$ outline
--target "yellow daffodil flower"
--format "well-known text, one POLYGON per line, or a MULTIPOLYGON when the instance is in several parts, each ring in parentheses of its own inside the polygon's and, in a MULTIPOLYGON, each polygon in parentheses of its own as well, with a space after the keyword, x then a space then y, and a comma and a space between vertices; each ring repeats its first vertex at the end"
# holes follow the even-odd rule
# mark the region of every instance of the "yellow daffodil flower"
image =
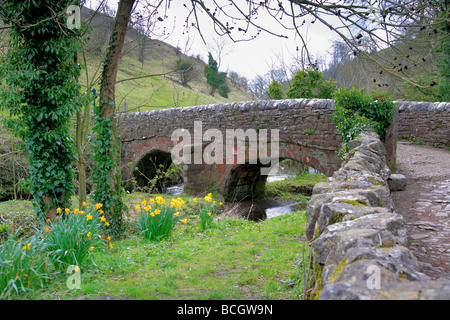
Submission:
POLYGON ((58 207, 56 210, 56 213, 61 213, 62 212, 61 208, 58 207))
POLYGON ((102 209, 103 204, 99 203, 96 203, 95 207, 98 211, 101 207, 102 209))
POLYGON ((84 201, 82 204, 83 207, 86 207, 87 205, 86 201, 85 203, 84 201))
POLYGON ((91 214, 87 214, 86 216, 86 220, 88 221, 93 219, 93 216, 91 214))
POLYGON ((181 220, 182 223, 186 224, 187 223, 187 219, 185 219, 181 220))
POLYGON ((141 206, 137 205, 133 208, 137 211, 140 211, 140 207, 141 206))

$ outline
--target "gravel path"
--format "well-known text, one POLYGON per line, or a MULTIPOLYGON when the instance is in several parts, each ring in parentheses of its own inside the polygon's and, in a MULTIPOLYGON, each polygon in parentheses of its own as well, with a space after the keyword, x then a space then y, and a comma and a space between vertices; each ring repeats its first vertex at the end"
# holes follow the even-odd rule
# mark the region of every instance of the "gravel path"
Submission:
POLYGON ((428 146, 420 146, 405 142, 398 142, 397 149, 397 172, 405 175, 408 180, 407 189, 403 191, 391 192, 395 210, 405 217, 409 234, 409 248, 423 266, 423 272, 433 279, 450 279, 450 151, 435 148, 428 146))

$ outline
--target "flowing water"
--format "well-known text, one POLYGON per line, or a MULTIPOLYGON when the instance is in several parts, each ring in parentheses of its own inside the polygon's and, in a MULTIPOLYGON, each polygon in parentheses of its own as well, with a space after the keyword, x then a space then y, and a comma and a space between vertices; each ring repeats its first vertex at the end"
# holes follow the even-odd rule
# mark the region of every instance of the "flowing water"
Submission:
MULTIPOLYGON (((236 203, 226 203, 223 210, 234 212, 248 219, 258 221, 272 218, 295 211, 306 209, 306 203, 300 202, 296 202, 282 201, 270 199, 258 199, 251 201, 243 201, 236 203)), ((285 173, 280 172, 268 176, 267 181, 268 183, 276 181, 280 181, 288 178, 294 175, 293 173, 285 173)), ((184 184, 178 184, 167 188, 165 193, 173 196, 181 194, 184 188, 184 184)), ((317 171, 312 168, 308 168, 310 173, 317 173, 317 171)))

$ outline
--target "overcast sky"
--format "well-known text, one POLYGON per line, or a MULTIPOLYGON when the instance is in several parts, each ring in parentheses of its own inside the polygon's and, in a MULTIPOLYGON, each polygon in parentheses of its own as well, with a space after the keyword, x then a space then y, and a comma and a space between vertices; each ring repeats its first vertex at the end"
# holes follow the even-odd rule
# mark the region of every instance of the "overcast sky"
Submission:
MULTIPOLYGON (((234 43, 226 37, 222 37, 222 41, 227 41, 224 50, 226 54, 220 64, 220 71, 233 71, 252 80, 258 75, 264 75, 270 68, 277 68, 284 64, 291 65, 295 57, 299 55, 297 48, 301 48, 302 43, 295 33, 284 28, 271 17, 259 15, 259 23, 271 31, 288 37, 288 39, 282 38, 263 32, 254 40, 234 43)), ((183 52, 189 55, 199 55, 207 62, 208 50, 213 52, 214 44, 214 39, 219 39, 213 28, 210 18, 205 14, 198 14, 199 21, 206 44, 202 40, 200 35, 196 29, 191 28, 189 32, 185 32, 185 21, 188 11, 183 5, 186 1, 175 0, 170 2, 170 8, 160 8, 158 15, 166 17, 159 27, 166 26, 166 30, 173 30, 168 37, 160 38, 165 42, 181 48, 183 52)), ((325 58, 331 46, 331 39, 337 37, 319 23, 312 24, 307 19, 306 23, 302 28, 302 34, 308 42, 308 48, 311 54, 325 58)), ((117 8, 118 0, 108 0, 108 4, 113 10, 117 8)), ((86 5, 95 3, 100 0, 93 0, 86 5)))

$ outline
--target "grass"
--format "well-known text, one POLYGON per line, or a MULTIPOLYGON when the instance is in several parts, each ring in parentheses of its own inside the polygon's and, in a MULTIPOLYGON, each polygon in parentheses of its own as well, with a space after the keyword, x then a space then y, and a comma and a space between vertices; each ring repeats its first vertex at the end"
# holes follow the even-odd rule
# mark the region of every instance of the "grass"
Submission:
POLYGON ((328 179, 325 175, 316 173, 312 174, 305 172, 305 173, 283 180, 273 182, 266 184, 265 197, 270 198, 284 200, 291 200, 301 202, 307 202, 310 198, 314 185, 318 182, 324 182, 328 179))
MULTIPOLYGON (((188 205, 182 216, 189 221, 185 224, 177 224, 173 234, 169 240, 158 242, 145 241, 132 227, 127 228, 127 235, 124 239, 115 241, 112 249, 100 249, 91 255, 96 264, 81 270, 81 282, 80 289, 69 290, 66 283, 68 275, 61 273, 42 289, 12 298, 19 299, 43 300, 64 299, 103 299, 110 298, 138 300, 143 299, 220 299, 298 299, 303 289, 303 274, 307 264, 302 263, 308 256, 308 246, 304 253, 306 215, 304 211, 288 214, 261 222, 255 222, 233 217, 224 217, 220 215, 215 220, 214 226, 203 231, 198 226, 199 218, 194 209, 193 197, 182 196, 188 205)), ((29 209, 29 201, 11 201, 0 205, 0 215, 11 209, 13 203, 25 211, 29 209)), ((141 201, 149 198, 149 194, 132 194, 124 196, 125 202, 130 208, 141 201)), ((126 221, 131 225, 133 210, 129 210, 126 221)), ((170 201, 171 196, 163 197, 170 201)))

